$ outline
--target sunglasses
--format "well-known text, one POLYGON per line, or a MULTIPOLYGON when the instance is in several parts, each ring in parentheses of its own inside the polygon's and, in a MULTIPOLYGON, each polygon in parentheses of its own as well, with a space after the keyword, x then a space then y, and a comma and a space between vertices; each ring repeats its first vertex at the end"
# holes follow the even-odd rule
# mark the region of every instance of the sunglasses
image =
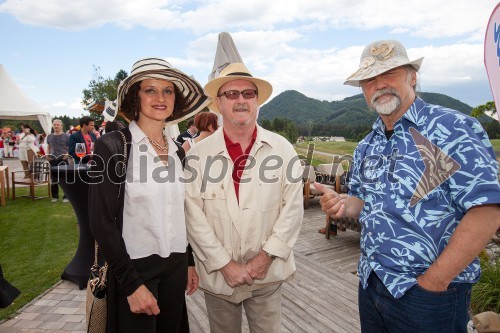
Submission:
POLYGON ((229 90, 221 93, 217 95, 217 97, 226 96, 227 99, 231 100, 235 100, 239 98, 240 94, 242 95, 244 99, 250 99, 254 98, 258 95, 257 90, 251 89, 247 89, 242 91, 241 92, 237 90, 229 90))

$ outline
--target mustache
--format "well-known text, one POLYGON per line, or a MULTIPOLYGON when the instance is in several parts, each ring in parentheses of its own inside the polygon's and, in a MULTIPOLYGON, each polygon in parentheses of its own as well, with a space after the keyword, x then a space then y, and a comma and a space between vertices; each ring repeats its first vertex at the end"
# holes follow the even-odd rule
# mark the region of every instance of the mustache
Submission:
POLYGON ((385 88, 380 90, 379 90, 376 92, 374 94, 371 99, 371 103, 374 104, 377 100, 379 98, 384 95, 390 94, 398 98, 400 97, 397 91, 398 90, 396 90, 392 88, 385 88))
POLYGON ((236 103, 233 108, 233 110, 241 110, 248 111, 249 109, 249 108, 247 103, 236 103))

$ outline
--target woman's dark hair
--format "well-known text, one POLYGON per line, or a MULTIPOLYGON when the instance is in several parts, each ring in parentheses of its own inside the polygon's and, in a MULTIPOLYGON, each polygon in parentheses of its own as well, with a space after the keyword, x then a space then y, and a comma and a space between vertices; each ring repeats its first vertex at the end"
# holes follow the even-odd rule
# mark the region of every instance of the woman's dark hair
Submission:
POLYGON ((209 131, 209 126, 212 125, 212 129, 215 131, 218 127, 218 118, 216 114, 211 112, 200 112, 195 116, 194 121, 195 126, 198 130, 199 131, 209 131))
MULTIPOLYGON (((141 81, 138 81, 131 86, 127 92, 121 104, 120 109, 127 118, 131 120, 138 120, 140 111, 141 111, 139 94, 141 81)), ((174 110, 170 117, 166 119, 167 121, 170 119, 176 119, 180 117, 184 111, 187 105, 188 101, 184 96, 179 90, 174 83, 174 91, 175 97, 174 110)))
POLYGON ((28 124, 24 124, 21 126, 25 129, 27 128, 29 129, 31 134, 36 135, 34 129, 28 124))

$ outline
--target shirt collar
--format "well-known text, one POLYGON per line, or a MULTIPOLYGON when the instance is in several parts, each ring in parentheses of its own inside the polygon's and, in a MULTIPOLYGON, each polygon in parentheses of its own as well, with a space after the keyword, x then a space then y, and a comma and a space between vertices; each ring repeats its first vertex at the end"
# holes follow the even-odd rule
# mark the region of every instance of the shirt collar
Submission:
MULTIPOLYGON (((132 142, 136 144, 147 142, 148 142, 148 139, 146 135, 140 128, 135 121, 132 121, 129 125, 129 129, 131 133, 132 137, 132 142)), ((178 147, 170 137, 165 131, 165 128, 164 131, 165 136, 166 134, 168 145, 169 145, 169 149, 168 153, 171 155, 177 151, 178 147)))
POLYGON ((131 133, 132 137, 132 142, 137 144, 144 140, 145 138, 147 141, 147 137, 145 134, 140 128, 135 121, 132 121, 129 125, 129 129, 131 133))
MULTIPOLYGON (((223 130, 224 140, 227 147, 238 145, 239 143, 231 141, 231 140, 227 135, 223 127, 223 130)), ((254 141, 256 140, 257 134, 257 126, 255 126, 254 131, 253 131, 251 140, 254 141)))

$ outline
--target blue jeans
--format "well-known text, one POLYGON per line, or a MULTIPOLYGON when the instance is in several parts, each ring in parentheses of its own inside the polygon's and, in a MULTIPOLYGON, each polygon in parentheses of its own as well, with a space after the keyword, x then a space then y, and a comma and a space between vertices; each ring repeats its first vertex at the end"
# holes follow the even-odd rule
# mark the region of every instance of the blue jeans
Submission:
POLYGON ((472 284, 466 283, 451 283, 447 291, 439 292, 428 291, 416 285, 409 290, 400 298, 394 298, 374 272, 371 272, 368 282, 368 288, 364 290, 360 283, 358 296, 361 327, 361 332, 366 333, 394 333, 398 332, 413 333, 430 333, 434 332, 445 333, 452 333, 467 332, 467 323, 469 319, 468 311, 470 302, 472 284))

